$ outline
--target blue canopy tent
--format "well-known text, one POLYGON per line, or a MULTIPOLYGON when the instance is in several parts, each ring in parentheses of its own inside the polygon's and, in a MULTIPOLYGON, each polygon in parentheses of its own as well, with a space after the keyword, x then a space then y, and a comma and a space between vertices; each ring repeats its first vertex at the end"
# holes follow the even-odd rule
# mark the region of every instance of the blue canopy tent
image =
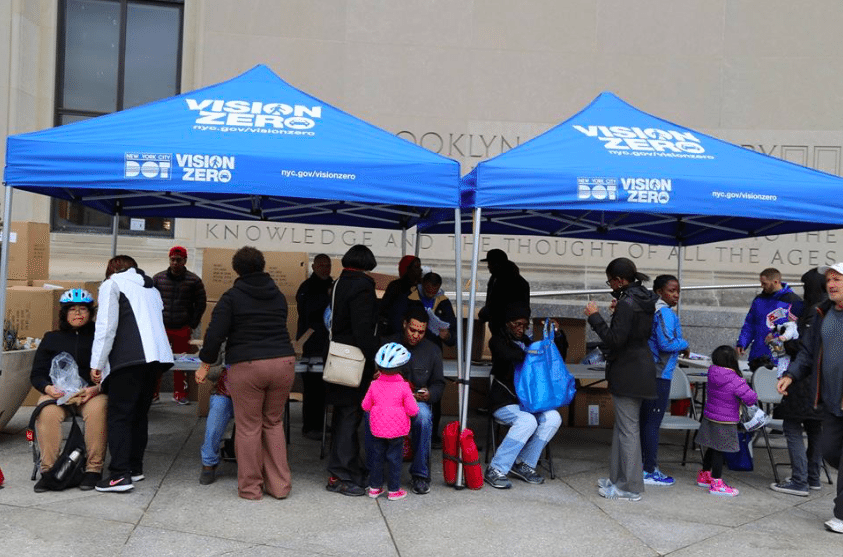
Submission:
MULTIPOLYGON (((266 66, 259 65, 239 76, 221 83, 131 109, 56 128, 7 137, 5 178, 6 190, 5 222, 9 223, 13 188, 77 202, 111 215, 265 220, 317 224, 409 229, 436 208, 460 214, 459 164, 364 122, 285 83, 266 66)), ((5 314, 5 293, 9 226, 3 230, 2 277, 0 281, 0 315, 5 314)))
MULTIPOLYGON (((473 312, 480 233, 541 235, 684 246, 763 235, 783 234, 843 227, 843 178, 763 155, 639 111, 611 93, 603 93, 580 112, 541 135, 505 153, 479 163, 475 169, 463 178, 462 186, 467 205, 474 206, 473 225, 472 289, 469 312, 473 312)), ((447 218, 437 224, 423 223, 422 227, 431 232, 449 229, 447 218)), ((471 359, 466 353, 466 370, 471 359)))

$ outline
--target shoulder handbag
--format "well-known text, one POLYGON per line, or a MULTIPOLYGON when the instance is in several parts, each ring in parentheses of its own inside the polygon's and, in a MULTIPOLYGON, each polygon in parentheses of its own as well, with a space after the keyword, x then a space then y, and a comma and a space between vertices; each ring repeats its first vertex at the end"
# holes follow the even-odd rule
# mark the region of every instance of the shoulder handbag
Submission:
POLYGON ((532 343, 527 347, 525 360, 515 369, 514 384, 521 408, 526 412, 536 413, 558 408, 571 403, 576 391, 574 378, 567 369, 560 353, 554 342, 554 329, 549 319, 545 321, 543 339, 532 343))
MULTIPOLYGON (((323 380, 330 383, 355 388, 360 386, 365 365, 365 358, 362 352, 357 346, 332 341, 332 334, 333 318, 329 329, 329 348, 327 358, 324 364, 323 380)), ((334 306, 335 295, 339 279, 334 284, 331 301, 332 315, 334 306)))

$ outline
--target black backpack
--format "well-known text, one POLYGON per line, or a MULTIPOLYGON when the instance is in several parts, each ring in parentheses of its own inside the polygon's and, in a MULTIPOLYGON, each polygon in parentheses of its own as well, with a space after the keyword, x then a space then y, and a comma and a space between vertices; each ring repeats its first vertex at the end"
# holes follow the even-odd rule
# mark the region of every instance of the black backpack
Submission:
MULTIPOLYGON (((44 485, 48 490, 59 491, 80 485, 85 474, 86 462, 86 448, 83 433, 77 422, 75 411, 71 410, 72 425, 63 449, 51 469, 43 473, 44 485)), ((47 400, 37 405, 31 416, 26 434, 33 452, 33 468, 31 480, 35 480, 40 466, 41 458, 39 446, 35 441, 35 425, 37 417, 46 405, 56 404, 56 400, 47 400)))

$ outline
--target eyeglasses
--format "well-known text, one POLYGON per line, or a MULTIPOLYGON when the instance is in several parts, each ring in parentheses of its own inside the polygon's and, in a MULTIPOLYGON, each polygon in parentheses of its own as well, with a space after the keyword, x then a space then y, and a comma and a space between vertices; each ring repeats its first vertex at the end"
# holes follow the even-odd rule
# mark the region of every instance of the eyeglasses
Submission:
POLYGON ((83 306, 74 306, 76 307, 71 307, 68 311, 68 313, 89 313, 90 311, 89 307, 83 306))
POLYGON ((523 320, 521 321, 513 321, 509 322, 510 327, 514 328, 523 329, 527 329, 529 325, 528 321, 523 320))
POLYGON ((607 286, 612 287, 612 283, 614 279, 608 279, 610 280, 606 280, 605 283, 607 286))

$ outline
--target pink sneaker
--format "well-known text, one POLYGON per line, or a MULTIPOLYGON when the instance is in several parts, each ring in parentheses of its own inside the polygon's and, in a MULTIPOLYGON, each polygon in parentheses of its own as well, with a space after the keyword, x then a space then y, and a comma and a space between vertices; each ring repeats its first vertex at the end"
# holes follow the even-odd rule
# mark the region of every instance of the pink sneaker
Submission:
POLYGON ((725 483, 722 479, 712 479, 709 491, 709 493, 713 495, 733 497, 740 495, 738 490, 727 485, 725 483))
POLYGON ((407 492, 403 489, 399 489, 398 491, 388 491, 388 500, 393 501, 399 500, 404 498, 407 496, 407 492))
POLYGON ((368 487, 367 490, 367 495, 371 498, 376 498, 383 494, 385 489, 381 488, 368 487))
POLYGON ((711 483, 712 479, 710 471, 702 470, 698 472, 697 479, 697 485, 701 487, 710 488, 711 483))

